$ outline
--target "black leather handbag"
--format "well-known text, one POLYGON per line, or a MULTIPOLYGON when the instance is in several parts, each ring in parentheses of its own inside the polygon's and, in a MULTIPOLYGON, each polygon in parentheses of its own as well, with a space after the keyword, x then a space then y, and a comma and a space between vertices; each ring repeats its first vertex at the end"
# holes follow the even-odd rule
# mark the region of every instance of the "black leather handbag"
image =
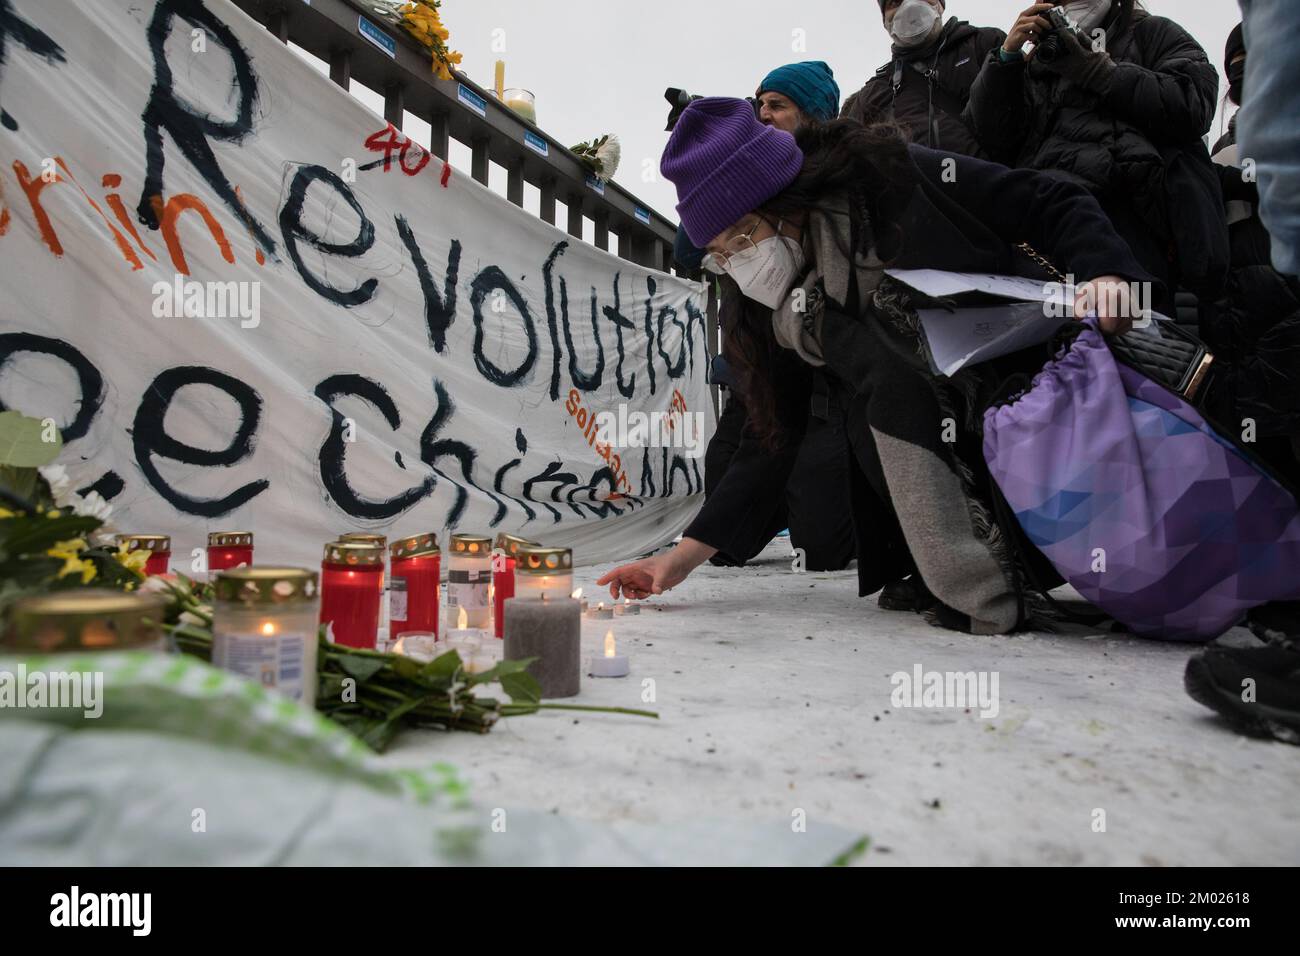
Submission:
MULTIPOLYGON (((1132 330, 1122 335, 1105 335, 1106 340, 1116 360, 1134 369, 1198 407, 1203 404, 1196 399, 1209 393, 1208 384, 1215 356, 1199 338, 1173 321, 1153 321, 1148 327, 1132 330)), ((1021 243, 1017 247, 1053 276, 1056 282, 1067 284, 1067 278, 1048 260, 1039 254, 1027 243, 1021 243)))

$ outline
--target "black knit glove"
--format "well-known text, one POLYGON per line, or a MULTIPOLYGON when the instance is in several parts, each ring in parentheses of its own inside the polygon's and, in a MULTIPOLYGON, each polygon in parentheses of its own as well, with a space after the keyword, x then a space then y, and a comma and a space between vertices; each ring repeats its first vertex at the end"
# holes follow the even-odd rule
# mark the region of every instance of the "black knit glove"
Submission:
POLYGON ((1102 90, 1115 68, 1115 63, 1104 50, 1099 52, 1083 46, 1075 33, 1069 30, 1061 30, 1058 34, 1062 50, 1061 55, 1050 63, 1042 63, 1043 67, 1068 79, 1079 86, 1096 91, 1102 90))

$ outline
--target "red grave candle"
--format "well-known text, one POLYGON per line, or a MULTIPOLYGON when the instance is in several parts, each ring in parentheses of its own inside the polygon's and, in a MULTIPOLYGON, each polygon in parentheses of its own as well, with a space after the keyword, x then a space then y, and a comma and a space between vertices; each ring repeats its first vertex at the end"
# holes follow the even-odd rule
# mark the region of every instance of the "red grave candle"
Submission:
POLYGON ((492 557, 494 608, 494 633, 496 638, 503 638, 504 630, 505 609, 504 602, 515 594, 515 580, 516 556, 520 547, 533 543, 526 539, 500 532, 496 539, 492 557))
POLYGON ((231 569, 242 566, 253 565, 253 532, 213 532, 208 534, 207 557, 207 564, 209 572, 231 569))
POLYGON ((320 585, 320 622, 331 624, 335 643, 347 646, 374 649, 376 644, 384 577, 384 551, 378 544, 336 541, 325 546, 320 585))
POLYGON ((118 534, 115 539, 120 549, 123 545, 130 552, 143 550, 151 552, 143 570, 146 575, 163 575, 169 572, 171 549, 170 537, 165 535, 149 534, 118 534))
POLYGON ((404 632, 413 631, 438 633, 441 566, 441 553, 435 533, 426 533, 393 541, 391 548, 391 566, 389 578, 390 620, 389 630, 390 640, 395 640, 404 632))

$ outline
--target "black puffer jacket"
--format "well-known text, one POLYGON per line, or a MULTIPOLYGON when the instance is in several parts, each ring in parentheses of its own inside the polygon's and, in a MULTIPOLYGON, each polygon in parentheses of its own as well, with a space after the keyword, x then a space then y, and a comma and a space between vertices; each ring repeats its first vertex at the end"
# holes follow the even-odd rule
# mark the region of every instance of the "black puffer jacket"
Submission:
POLYGON ((1228 251, 1218 180, 1201 137, 1209 130, 1215 110, 1219 75, 1198 43, 1176 22, 1136 10, 1127 24, 1121 14, 1113 17, 1106 35, 1106 48, 1116 66, 1100 88, 1085 89, 1031 59, 1003 63, 995 51, 988 56, 971 92, 965 116, 979 142, 994 160, 1013 166, 1056 171, 1088 187, 1106 204, 1108 199, 1128 203, 1153 234, 1173 243, 1183 284, 1197 291, 1220 288, 1227 267, 1228 251))
POLYGON ((846 100, 840 115, 864 123, 892 120, 909 131, 912 141, 934 148, 986 158, 962 117, 971 87, 987 55, 1005 41, 1005 32, 995 28, 979 28, 953 18, 944 27, 939 37, 927 46, 917 49, 894 48, 892 61, 879 68, 861 89, 846 100), (929 72, 928 76, 916 68, 918 64, 929 72), (936 129, 932 131, 930 125, 932 115, 936 129))

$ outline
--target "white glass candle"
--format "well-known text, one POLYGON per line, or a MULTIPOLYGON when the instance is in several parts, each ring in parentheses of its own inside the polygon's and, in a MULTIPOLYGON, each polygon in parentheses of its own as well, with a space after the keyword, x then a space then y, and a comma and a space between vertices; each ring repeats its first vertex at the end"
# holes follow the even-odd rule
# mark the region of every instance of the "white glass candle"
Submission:
POLYGON ((489 628, 492 624, 492 609, 489 589, 491 582, 491 538, 469 534, 452 534, 448 562, 447 611, 449 620, 456 620, 461 609, 465 612, 468 627, 478 629, 489 628))
POLYGON ((305 569, 251 566, 219 572, 215 584, 212 657, 213 666, 236 673, 311 707, 315 700, 317 681, 316 667, 319 618, 316 573, 305 569))

